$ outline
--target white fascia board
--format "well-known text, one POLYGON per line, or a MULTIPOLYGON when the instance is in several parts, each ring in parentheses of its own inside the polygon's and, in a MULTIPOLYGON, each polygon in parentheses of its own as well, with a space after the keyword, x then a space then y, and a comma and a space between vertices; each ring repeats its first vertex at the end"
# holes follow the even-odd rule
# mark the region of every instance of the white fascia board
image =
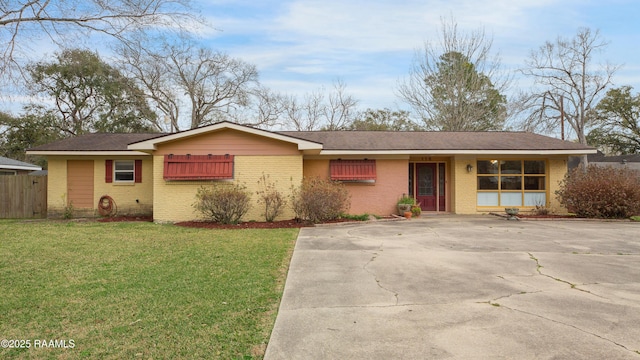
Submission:
POLYGON ((221 123, 212 125, 160 137, 132 144, 127 147, 131 150, 143 150, 152 151, 157 149, 157 144, 186 138, 205 133, 212 132, 224 129, 231 129, 251 134, 269 138, 290 143, 294 143, 298 145, 298 150, 322 150, 322 144, 295 138, 275 133, 268 131, 230 123, 221 123))
POLYGON ((382 150, 372 151, 350 150, 321 150, 320 155, 336 156, 343 155, 357 155, 362 156, 367 155, 371 156, 378 155, 584 155, 597 153, 596 149, 591 150, 382 150))
POLYGON ((135 151, 26 151, 26 154, 30 155, 53 156, 150 156, 150 154, 145 152, 135 151))
POLYGON ((10 165, 0 165, 0 169, 15 170, 28 170, 35 171, 42 170, 42 168, 38 166, 30 166, 10 165))

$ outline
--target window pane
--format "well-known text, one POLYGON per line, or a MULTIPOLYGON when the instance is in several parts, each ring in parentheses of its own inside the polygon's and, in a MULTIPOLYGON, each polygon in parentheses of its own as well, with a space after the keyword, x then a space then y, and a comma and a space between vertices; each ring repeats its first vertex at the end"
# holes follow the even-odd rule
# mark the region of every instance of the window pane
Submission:
POLYGON ((496 160, 478 160, 477 163, 477 173, 480 174, 497 174, 498 172, 498 161, 496 160))
POLYGON ((133 181, 134 179, 134 173, 132 172, 116 172, 115 175, 115 180, 118 181, 133 181))
POLYGON ((524 206, 546 206, 546 193, 529 193, 525 192, 524 195, 525 202, 524 206))
POLYGON ((522 173, 521 164, 522 166, 521 161, 501 161, 501 173, 504 174, 520 174, 522 173))
POLYGON ((438 190, 439 196, 444 196, 445 192, 445 164, 441 162, 438 166, 439 187, 438 190))
POLYGON ((502 192, 500 195, 500 206, 522 206, 522 193, 520 192, 514 193, 502 192))
POLYGON ((115 164, 115 170, 117 171, 121 171, 125 170, 133 171, 134 169, 134 162, 132 161, 116 161, 115 164))
POLYGON ((522 190, 522 177, 518 176, 502 176, 501 179, 501 190, 522 190))
POLYGON ((477 193, 477 205, 480 206, 497 206, 499 205, 498 200, 498 196, 499 198, 498 192, 481 192, 477 193))
POLYGON ((496 176, 481 176, 479 177, 478 178, 478 190, 497 190, 498 188, 498 177, 496 176))
POLYGON ((423 166, 418 168, 418 188, 417 190, 418 196, 429 196, 434 195, 434 179, 433 168, 427 166, 423 166))
POLYGON ((525 190, 545 190, 545 177, 543 176, 525 176, 524 178, 525 190))
POLYGON ((524 161, 525 173, 526 174, 545 174, 545 161, 524 161))

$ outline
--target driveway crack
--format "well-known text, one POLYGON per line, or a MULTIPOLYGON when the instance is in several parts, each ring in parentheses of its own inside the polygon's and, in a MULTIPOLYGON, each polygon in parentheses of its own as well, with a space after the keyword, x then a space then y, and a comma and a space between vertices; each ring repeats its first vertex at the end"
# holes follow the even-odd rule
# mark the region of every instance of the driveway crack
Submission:
POLYGON ((506 309, 522 313, 527 315, 532 316, 548 321, 558 324, 566 326, 608 342, 617 346, 625 350, 636 354, 640 354, 639 350, 633 350, 622 344, 611 339, 607 338, 603 336, 587 330, 581 328, 575 325, 556 320, 534 313, 518 309, 513 308, 495 303, 488 302, 492 305, 506 308, 506 309))
POLYGON ((368 266, 375 261, 383 250, 384 242, 380 244, 378 249, 374 252, 372 256, 367 263, 363 266, 363 270, 372 275, 378 287, 383 290, 392 294, 395 298, 395 302, 394 306, 397 306, 399 302, 399 294, 391 289, 388 288, 382 285, 380 280, 377 276, 376 273, 368 269, 368 266))
POLYGON ((605 297, 596 294, 590 291, 583 289, 579 288, 578 285, 562 279, 543 273, 541 269, 544 267, 540 263, 539 259, 535 257, 532 253, 528 252, 530 259, 535 261, 536 265, 536 270, 538 274, 562 283, 569 285, 571 289, 573 289, 592 295, 602 299, 608 299, 605 297))

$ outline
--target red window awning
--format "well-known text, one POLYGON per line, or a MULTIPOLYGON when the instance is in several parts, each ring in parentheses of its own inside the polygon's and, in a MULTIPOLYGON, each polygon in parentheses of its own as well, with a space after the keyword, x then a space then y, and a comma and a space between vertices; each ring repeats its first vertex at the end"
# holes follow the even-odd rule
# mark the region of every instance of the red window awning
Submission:
POLYGON ((332 180, 343 181, 365 181, 376 180, 376 165, 375 160, 330 160, 330 176, 332 180))
POLYGON ((176 155, 170 154, 164 156, 164 169, 163 176, 165 180, 208 180, 233 179, 233 173, 234 155, 176 155))

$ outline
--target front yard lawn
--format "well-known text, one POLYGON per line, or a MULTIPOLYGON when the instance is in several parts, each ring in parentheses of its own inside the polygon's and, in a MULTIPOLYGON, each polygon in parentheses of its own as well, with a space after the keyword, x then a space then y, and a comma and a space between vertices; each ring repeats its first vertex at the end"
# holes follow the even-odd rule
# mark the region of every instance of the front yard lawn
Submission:
POLYGON ((0 347, 0 358, 22 359, 41 358, 163 359, 190 358, 251 359, 263 357, 282 293, 286 273, 298 229, 238 230, 220 230, 198 229, 148 223, 44 222, 0 221, 0 339, 23 340, 21 349, 0 347), (54 347, 42 347, 43 339, 49 345, 54 347))

